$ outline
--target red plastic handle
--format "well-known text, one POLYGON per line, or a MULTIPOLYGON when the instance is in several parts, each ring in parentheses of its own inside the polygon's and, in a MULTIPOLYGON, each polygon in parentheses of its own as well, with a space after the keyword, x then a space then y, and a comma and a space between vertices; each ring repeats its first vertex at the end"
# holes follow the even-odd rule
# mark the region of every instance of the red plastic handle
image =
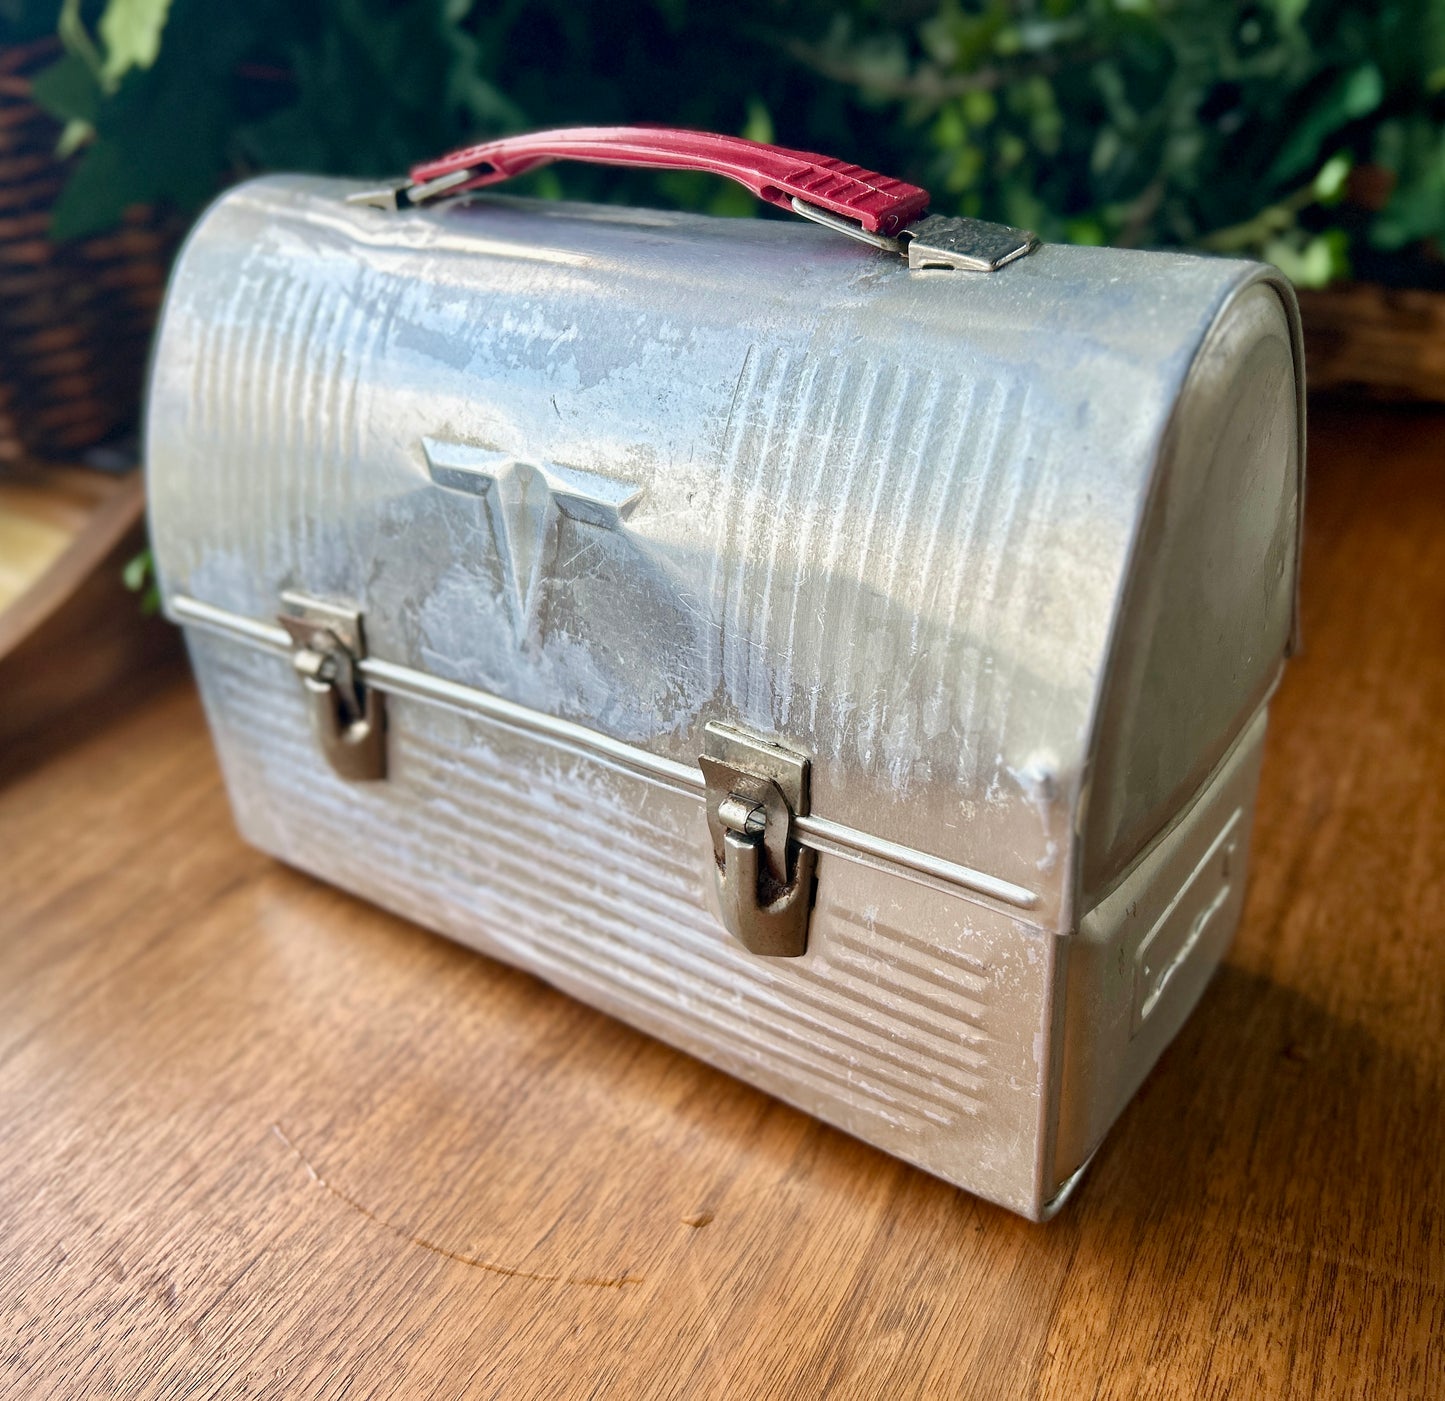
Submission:
POLYGON ((836 159, 729 136, 679 129, 632 126, 558 129, 505 138, 469 147, 411 168, 410 179, 419 185, 462 172, 472 171, 472 177, 446 189, 448 196, 498 183, 560 158, 600 164, 705 171, 734 179, 765 201, 788 209, 793 197, 859 223, 869 232, 891 235, 923 215, 930 200, 926 190, 836 159))

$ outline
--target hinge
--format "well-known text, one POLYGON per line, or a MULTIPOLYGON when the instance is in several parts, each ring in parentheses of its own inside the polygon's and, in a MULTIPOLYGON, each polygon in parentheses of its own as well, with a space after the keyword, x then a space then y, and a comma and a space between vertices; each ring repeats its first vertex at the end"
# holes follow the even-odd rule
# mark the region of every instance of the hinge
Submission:
POLYGON ((699 761, 706 785, 707 817, 713 845, 713 876, 724 925, 752 954, 776 957, 799 957, 805 953, 815 883, 816 853, 798 843, 793 820, 809 811, 809 760, 804 756, 722 725, 709 723, 705 729, 705 752, 699 761))
POLYGON ((795 213, 872 246, 904 257, 910 270, 948 269, 972 272, 992 272, 1036 250, 1040 242, 1033 232, 969 217, 929 215, 900 230, 895 237, 868 231, 854 220, 832 213, 795 197, 790 201, 795 213))
POLYGON ((292 662, 304 688, 316 737, 328 762, 338 775, 350 781, 369 781, 386 777, 385 724, 385 696, 363 680, 359 665, 366 654, 361 612, 289 592, 282 594, 278 620, 292 639, 292 662))

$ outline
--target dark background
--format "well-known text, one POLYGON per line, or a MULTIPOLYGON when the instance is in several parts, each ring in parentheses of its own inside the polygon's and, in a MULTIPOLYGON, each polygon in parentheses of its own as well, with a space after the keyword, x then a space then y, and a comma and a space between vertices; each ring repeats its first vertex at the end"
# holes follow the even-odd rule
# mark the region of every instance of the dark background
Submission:
MULTIPOLYGON (((442 0, 252 0, 122 0, 66 7, 55 0, 0 0, 0 22, 14 38, 61 31, 65 52, 36 79, 36 97, 65 122, 73 169, 53 225, 64 236, 107 227, 127 205, 165 204, 190 215, 224 183, 254 170, 287 169, 380 176, 479 137, 553 125, 648 121, 739 133, 840 156, 930 187, 938 210, 985 215, 1070 241, 1195 246, 1272 258, 1305 286, 1350 274, 1419 285, 1445 283, 1445 6, 1437 0, 1269 0, 1265 3, 1068 0, 939 4, 905 0, 814 3, 552 0, 503 4, 442 0)), ((532 179, 532 191, 750 214, 748 196, 703 177, 600 172, 571 165, 532 179)))

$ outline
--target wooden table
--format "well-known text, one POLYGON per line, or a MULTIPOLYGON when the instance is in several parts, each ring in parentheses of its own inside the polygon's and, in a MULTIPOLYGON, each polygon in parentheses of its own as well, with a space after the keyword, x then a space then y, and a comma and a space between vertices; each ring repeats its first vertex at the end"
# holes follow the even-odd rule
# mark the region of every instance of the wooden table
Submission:
POLYGON ((6 1396, 583 1396, 1445 1396, 1445 416, 1315 416, 1304 591, 1305 650, 1280 692, 1267 754, 1250 903, 1229 963, 1101 1152, 1076 1198, 1050 1226, 1029 1225, 865 1147, 546 988, 261 857, 234 836, 195 694, 179 673, 56 723, 3 756, 0 792, 0 1389, 6 1396))

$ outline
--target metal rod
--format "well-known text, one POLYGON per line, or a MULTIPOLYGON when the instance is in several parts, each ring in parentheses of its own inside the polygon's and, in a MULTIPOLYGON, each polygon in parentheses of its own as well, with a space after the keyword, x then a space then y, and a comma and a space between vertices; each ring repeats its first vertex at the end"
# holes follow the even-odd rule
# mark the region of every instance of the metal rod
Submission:
MULTIPOLYGON (((705 787, 701 769, 622 742, 600 732, 465 685, 368 656, 358 667, 365 682, 388 694, 437 703, 615 763, 676 790, 704 797, 705 787)), ((1023 910, 1036 908, 1039 896, 1022 886, 816 815, 802 815, 794 818, 793 829, 800 842, 816 851, 965 889, 1023 910)), ((291 638, 282 627, 226 611, 181 594, 168 600, 167 613, 176 623, 191 624, 286 657, 292 652, 291 638)))

